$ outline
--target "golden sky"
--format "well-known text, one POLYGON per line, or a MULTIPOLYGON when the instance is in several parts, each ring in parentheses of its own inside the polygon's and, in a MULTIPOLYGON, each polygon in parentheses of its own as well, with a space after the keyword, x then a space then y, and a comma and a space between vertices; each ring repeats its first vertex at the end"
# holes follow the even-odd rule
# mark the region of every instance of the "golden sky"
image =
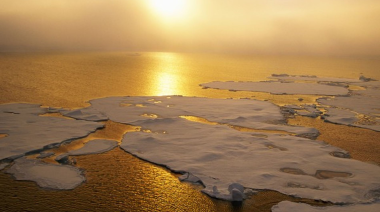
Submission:
POLYGON ((40 51, 61 50, 65 51, 82 50, 111 51, 115 50, 136 51, 178 51, 240 53, 287 54, 357 55, 380 55, 380 0, 217 0, 0 0, 0 51, 40 51))

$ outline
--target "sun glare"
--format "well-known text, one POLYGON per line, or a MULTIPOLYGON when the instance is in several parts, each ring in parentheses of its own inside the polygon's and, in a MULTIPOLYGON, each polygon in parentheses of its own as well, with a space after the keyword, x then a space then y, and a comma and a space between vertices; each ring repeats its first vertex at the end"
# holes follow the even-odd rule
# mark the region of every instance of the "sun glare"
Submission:
POLYGON ((158 13, 160 15, 167 18, 176 18, 180 16, 182 16, 185 11, 186 5, 186 1, 188 0, 149 0, 149 2, 154 11, 158 13))

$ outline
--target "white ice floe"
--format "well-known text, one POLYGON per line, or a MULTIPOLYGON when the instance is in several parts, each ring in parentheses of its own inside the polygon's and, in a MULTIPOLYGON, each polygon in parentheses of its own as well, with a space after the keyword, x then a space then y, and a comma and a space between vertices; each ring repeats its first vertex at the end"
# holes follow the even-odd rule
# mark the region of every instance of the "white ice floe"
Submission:
POLYGON ((0 160, 8 158, 14 159, 22 156, 27 153, 44 149, 48 146, 52 147, 62 142, 67 140, 85 136, 99 128, 103 127, 103 124, 94 122, 63 119, 63 118, 39 116, 39 114, 45 113, 47 109, 46 108, 42 108, 38 105, 28 104, 5 104, 0 106, 0 133, 7 134, 8 136, 1 139, 0 146, 0 160))
POLYGON ((312 75, 297 75, 279 74, 272 74, 272 76, 267 78, 274 79, 282 80, 297 81, 306 81, 325 82, 344 82, 349 83, 358 82, 362 82, 362 80, 358 79, 342 78, 324 77, 319 77, 312 75))
POLYGON ((143 120, 152 120, 156 118, 176 118, 180 116, 192 116, 201 117, 213 122, 221 123, 262 130, 274 130, 285 131, 300 135, 304 134, 317 135, 318 131, 312 128, 298 127, 285 125, 285 120, 278 107, 271 103, 263 101, 244 99, 237 100, 231 99, 214 99, 194 97, 170 96, 163 96, 159 97, 113 97, 91 100, 91 105, 82 112, 89 114, 89 111, 96 111, 105 115, 111 120, 116 122, 128 124, 137 125, 144 127, 143 120))
POLYGON ((276 190, 288 194, 301 197, 337 202, 369 202, 376 198, 371 194, 371 190, 380 189, 380 167, 345 158, 332 156, 347 155, 344 151, 321 142, 298 137, 276 134, 279 130, 298 134, 315 133, 313 129, 301 127, 294 128, 284 124, 284 118, 278 107, 269 102, 245 99, 212 99, 192 97, 170 96, 161 97, 113 97, 94 100, 90 101, 91 105, 82 112, 89 114, 89 110, 103 114, 113 121, 140 126, 147 131, 134 132, 126 134, 121 145, 123 149, 141 158, 167 167, 174 171, 188 174, 180 179, 191 181, 198 181, 205 185, 204 192, 213 197, 229 200, 238 199, 243 196, 235 189, 232 193, 231 185, 239 184, 248 188, 276 190), (213 122, 264 130, 274 130, 266 133, 241 132, 224 125, 212 125, 194 122, 181 118, 183 116, 201 117, 213 122))
POLYGON ((74 158, 70 158, 69 156, 89 155, 90 154, 100 154, 111 150, 117 146, 118 146, 118 141, 113 140, 99 139, 94 139, 96 140, 91 140, 85 143, 84 142, 84 146, 78 149, 69 151, 69 152, 59 155, 55 158, 56 161, 62 164, 66 164, 71 165, 76 164, 76 159, 74 158))
POLYGON ((253 133, 236 131, 226 126, 201 124, 178 118, 164 118, 166 119, 145 120, 140 123, 153 132, 166 132, 164 133, 134 132, 126 134, 120 147, 132 154, 154 163, 163 165, 174 171, 183 173, 188 172, 195 176, 194 180, 199 179, 205 186, 203 192, 214 197, 233 201, 231 193, 228 189, 231 184, 238 183, 248 188, 277 190, 283 193, 300 197, 336 202, 369 202, 379 197, 372 194, 372 190, 380 189, 380 170, 378 166, 345 158, 334 157, 345 153, 344 151, 321 142, 293 136, 286 136, 277 134, 253 133))
POLYGON ((271 81, 265 82, 220 82, 216 81, 214 82, 204 83, 200 85, 205 88, 209 88, 229 90, 236 91, 245 91, 266 92, 274 94, 293 94, 316 95, 348 95, 348 89, 338 86, 319 84, 306 83, 302 83, 286 82, 288 83, 271 81))
MULTIPOLYGON (((184 173, 182 180, 202 183, 205 187, 202 192, 214 197, 234 201, 241 201, 244 196, 244 188, 276 190, 283 193, 300 197, 336 202, 350 203, 371 202, 379 199, 380 181, 380 167, 346 158, 347 152, 319 141, 282 134, 284 131, 299 135, 306 134, 315 135, 319 132, 311 128, 287 126, 278 106, 269 102, 246 99, 215 99, 174 96, 163 96, 161 97, 114 97, 92 100, 91 106, 70 114, 73 118, 82 119, 97 120, 106 118, 116 122, 140 126, 145 130, 126 134, 120 146, 125 150, 143 159, 165 166, 174 171, 184 173), (261 133, 235 130, 223 124, 265 130, 261 133), (216 125, 195 122, 182 118, 183 116, 198 117, 208 120, 216 125)), ((36 113, 31 115, 28 108, 22 108, 29 113, 4 112, 0 114, 0 132, 10 135, 1 139, 0 146, 4 145, 6 152, 11 152, 10 156, 15 156, 13 143, 18 144, 17 142, 3 144, 4 139, 14 136, 22 142, 20 154, 43 147, 30 142, 40 139, 49 144, 47 137, 60 141, 82 135, 103 125, 98 123, 50 117, 40 117, 35 106, 36 113)), ((45 165, 21 158, 9 170, 20 177, 25 176, 47 180, 39 175, 44 173, 45 165)), ((92 146, 91 141, 87 147, 59 156, 63 159, 71 154, 97 152, 99 145, 92 146)), ((57 188, 53 181, 49 186, 57 188)), ((76 178, 77 174, 68 177, 76 178)))
POLYGON ((94 154, 100 154, 111 150, 117 146, 118 146, 118 142, 114 140, 99 139, 95 139, 95 140, 88 141, 82 148, 75 150, 70 151, 66 154, 73 156, 83 155, 94 154))
POLYGON ((44 163, 38 160, 31 160, 24 158, 20 158, 16 160, 12 166, 5 171, 10 174, 11 174, 18 180, 25 180, 32 181, 36 182, 39 186, 43 188, 56 189, 60 189, 64 190, 73 189, 78 186, 85 181, 85 177, 83 175, 82 170, 72 166, 51 164, 44 163))
POLYGON ((327 108, 327 115, 325 118, 326 120, 331 122, 336 123, 360 127, 380 131, 380 82, 376 81, 377 82, 370 83, 366 90, 353 91, 351 95, 347 97, 336 97, 332 99, 328 99, 324 98, 318 99, 319 104, 330 106, 335 108, 327 108))
POLYGON ((272 212, 326 212, 378 212, 380 208, 380 203, 366 204, 349 205, 339 206, 333 206, 321 207, 311 206, 307 204, 301 203, 296 203, 287 201, 283 201, 278 204, 272 207, 272 212))

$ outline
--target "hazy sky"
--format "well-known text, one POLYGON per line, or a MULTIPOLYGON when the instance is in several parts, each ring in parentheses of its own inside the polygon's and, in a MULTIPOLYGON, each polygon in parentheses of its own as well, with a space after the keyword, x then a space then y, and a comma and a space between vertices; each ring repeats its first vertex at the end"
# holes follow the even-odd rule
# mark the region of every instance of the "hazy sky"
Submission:
POLYGON ((0 0, 0 51, 8 51, 93 50, 160 51, 183 51, 288 54, 380 55, 380 0, 213 0, 77 0, 0 0))

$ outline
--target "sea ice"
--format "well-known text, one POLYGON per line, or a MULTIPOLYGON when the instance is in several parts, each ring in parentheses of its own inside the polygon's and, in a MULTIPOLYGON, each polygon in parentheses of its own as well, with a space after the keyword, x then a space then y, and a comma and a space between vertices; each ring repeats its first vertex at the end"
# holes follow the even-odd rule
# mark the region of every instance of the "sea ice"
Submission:
POLYGON ((216 81, 214 82, 210 82, 201 84, 202 87, 218 89, 231 90, 263 92, 266 92, 274 94, 293 94, 316 95, 348 95, 348 89, 338 86, 319 84, 305 83, 283 82, 270 81, 266 82, 220 82, 216 81))
MULTIPOLYGON (((320 141, 315 141, 303 138, 278 134, 242 132, 233 130, 226 126, 201 124, 178 118, 164 118, 158 119, 141 121, 140 123, 153 133, 143 131, 128 133, 124 136, 121 147, 128 152, 141 158, 167 167, 175 172, 186 173, 191 173, 191 182, 200 180, 205 187, 202 191, 211 196, 232 201, 233 197, 228 188, 232 183, 238 183, 247 188, 276 190, 283 193, 300 197, 336 202, 370 202, 379 197, 371 194, 372 190, 380 189, 380 170, 378 166, 350 159, 332 156, 344 151, 338 148, 330 146, 320 141)), ((180 179, 188 179, 190 175, 186 174, 180 179)))
POLYGON ((73 156, 83 155, 94 154, 100 154, 111 150, 117 146, 118 146, 118 142, 114 140, 96 139, 95 140, 91 140, 86 143, 85 144, 82 148, 75 150, 70 151, 66 154, 73 156))
POLYGON ((336 123, 354 126, 371 129, 376 131, 380 131, 379 110, 380 112, 380 82, 377 81, 373 82, 369 82, 366 90, 353 91, 351 95, 347 97, 336 97, 331 99, 322 98, 317 101, 322 105, 326 105, 331 107, 327 109, 327 116, 324 117, 326 120, 331 122, 336 123))
POLYGON ((103 127, 103 124, 94 122, 78 120, 70 120, 61 118, 40 116, 38 115, 45 113, 47 109, 46 108, 42 108, 38 105, 28 104, 5 104, 0 106, 0 133, 7 134, 7 137, 1 138, 0 147, 0 160, 7 159, 14 159, 22 156, 29 152, 43 150, 41 149, 52 147, 64 141, 85 136, 99 128, 103 127))
MULTIPOLYGON (((180 116, 193 116, 205 118, 209 121, 262 130, 275 130, 284 131, 301 135, 305 134, 317 136, 319 131, 312 128, 298 127, 286 125, 285 119, 281 113, 279 107, 269 102, 255 100, 245 99, 236 100, 232 99, 214 99, 194 97, 170 96, 162 96, 160 97, 113 97, 91 100, 91 106, 85 109, 84 113, 90 114, 90 111, 106 115, 110 120, 121 123, 136 125, 144 127, 144 120, 153 120, 157 118, 176 118, 180 116)), ((71 117, 77 118, 75 115, 71 117)))
MULTIPOLYGON (((326 121, 353 126, 371 129, 376 131, 380 131, 379 110, 380 112, 380 82, 364 77, 360 77, 360 79, 351 79, 322 77, 303 75, 298 76, 294 75, 280 74, 278 75, 274 74, 268 78, 277 79, 283 81, 253 82, 213 82, 201 84, 202 87, 230 90, 237 90, 254 91, 269 92, 275 94, 310 94, 338 96, 334 98, 320 98, 317 102, 325 107, 329 107, 324 117, 326 121), (348 92, 349 91, 341 85, 349 86, 350 85, 363 86, 366 90, 355 90, 348 92), (284 82, 284 80, 301 81, 316 81, 318 84, 295 82, 284 82)), ((316 117, 320 116, 322 112, 306 106, 302 110, 287 108, 288 112, 293 112, 303 116, 316 117)))
POLYGON ((27 180, 36 182, 39 186, 43 188, 56 189, 60 189, 64 190, 73 189, 78 186, 85 181, 85 177, 83 175, 83 171, 73 166, 51 164, 45 163, 38 160, 31 160, 24 158, 20 158, 16 160, 12 166, 5 171, 10 174, 11 174, 18 180, 27 180))
POLYGON ((313 76, 307 75, 299 75, 277 74, 272 74, 272 76, 267 78, 274 79, 282 80, 299 81, 307 81, 326 82, 343 82, 350 83, 357 82, 361 82, 363 81, 359 79, 341 78, 323 77, 319 77, 312 75, 313 76))
POLYGON ((296 203, 288 201, 283 201, 278 204, 272 207, 272 212, 322 212, 320 211, 327 212, 378 212, 380 208, 380 203, 366 204, 349 205, 339 206, 333 206, 321 207, 311 206, 307 204, 301 203, 296 203))
POLYGON ((70 110, 64 111, 60 111, 62 115, 73 118, 78 119, 90 121, 104 121, 108 119, 105 115, 95 109, 91 108, 92 109, 86 108, 82 109, 70 110))

